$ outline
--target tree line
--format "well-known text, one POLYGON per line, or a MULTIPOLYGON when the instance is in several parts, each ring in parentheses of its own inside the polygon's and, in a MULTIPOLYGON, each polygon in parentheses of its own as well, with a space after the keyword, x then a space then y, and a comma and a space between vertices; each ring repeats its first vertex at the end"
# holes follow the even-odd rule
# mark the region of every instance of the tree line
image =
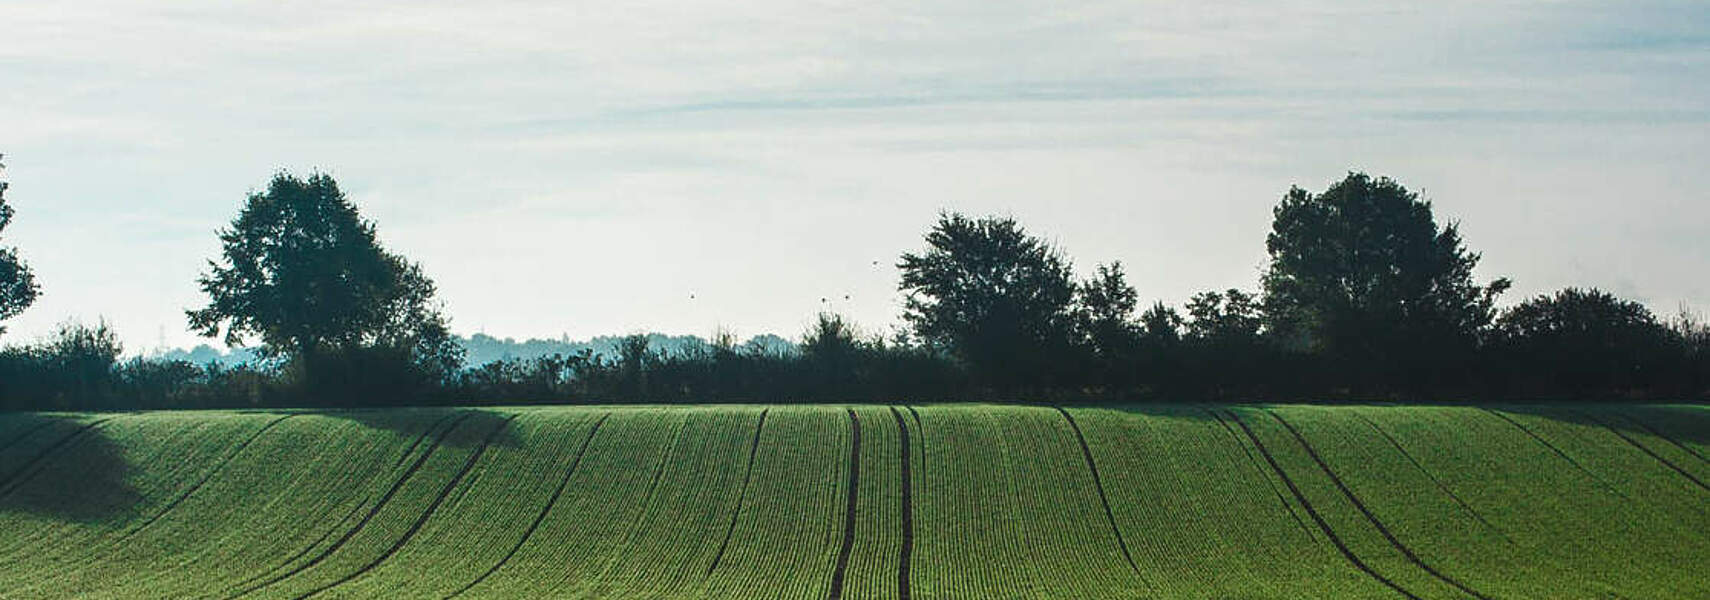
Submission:
MULTIPOLYGON (((421 266, 380 246, 375 229, 329 176, 278 173, 264 191, 249 194, 236 218, 218 233, 222 249, 197 278, 207 305, 185 312, 190 330, 233 346, 259 341, 259 360, 234 366, 136 358, 125 360, 116 334, 106 325, 68 323, 45 341, 0 349, 0 410, 602 402, 990 400, 1093 403, 1159 400, 1253 400, 1704 399, 1710 396, 1710 328, 1688 312, 1663 320, 1641 304, 1594 288, 1568 288, 1499 308, 1509 279, 1476 280, 1480 254, 1469 250, 1456 223, 1438 224, 1430 203, 1391 179, 1352 172, 1317 194, 1294 186, 1277 203, 1265 242, 1269 261, 1254 289, 1205 290, 1177 307, 1157 301, 1144 308, 1120 261, 1097 265, 1082 279, 1066 254, 1008 217, 942 213, 924 236, 923 247, 899 256, 901 325, 888 332, 866 331, 838 314, 820 313, 793 351, 765 345, 741 346, 727 333, 669 351, 655 347, 644 334, 622 337, 609 348, 468 365, 421 266)), ((0 321, 27 309, 40 292, 31 271, 12 247, 0 246, 0 321)), ((0 231, 13 216, 0 182, 0 231)))

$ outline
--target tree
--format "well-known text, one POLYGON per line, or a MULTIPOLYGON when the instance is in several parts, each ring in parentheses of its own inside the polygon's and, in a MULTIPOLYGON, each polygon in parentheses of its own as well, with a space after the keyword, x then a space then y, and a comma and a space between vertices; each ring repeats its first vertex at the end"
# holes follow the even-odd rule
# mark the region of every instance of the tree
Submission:
MULTIPOLYGON (((0 322, 13 317, 34 303, 39 293, 39 287, 30 268, 18 255, 15 247, 0 245, 0 322)), ((9 225, 15 211, 6 203, 4 194, 9 186, 8 182, 0 181, 0 234, 9 225)), ((4 334, 4 327, 0 327, 0 334, 4 334)), ((0 170, 4 170, 4 165, 0 163, 0 170)))
POLYGON ((1255 296, 1236 289, 1230 289, 1223 292, 1203 292, 1192 297, 1186 306, 1189 317, 1187 325, 1188 335, 1197 341, 1219 347, 1249 344, 1259 339, 1262 320, 1259 302, 1255 296))
POLYGON ((1678 353, 1677 336, 1642 304, 1621 299, 1601 290, 1568 288, 1549 295, 1541 295, 1506 310, 1496 322, 1503 363, 1519 375, 1526 390, 1591 394, 1659 387, 1674 369, 1667 368, 1678 353))
POLYGON ((1127 356, 1132 353, 1141 333, 1133 315, 1139 301, 1137 291, 1127 283, 1121 261, 1107 265, 1098 265, 1094 277, 1078 286, 1078 307, 1084 339, 1099 356, 1113 359, 1127 356))
POLYGON ((1000 388, 1045 384, 1073 361, 1074 301, 1077 292, 1068 260, 1056 248, 1028 234, 1013 218, 992 217, 972 219, 957 213, 944 213, 926 237, 926 251, 901 255, 901 291, 905 292, 904 317, 922 342, 947 352, 966 363, 973 374, 984 383, 1000 388))
POLYGON ((1273 228, 1266 241, 1271 264, 1264 276, 1264 307, 1270 328, 1293 348, 1323 352, 1354 377, 1376 377, 1367 384, 1415 386, 1426 381, 1436 382, 1473 350, 1494 316, 1494 299, 1510 285, 1503 278, 1481 286, 1473 281, 1472 273, 1481 256, 1466 249, 1456 223, 1439 228, 1433 217, 1431 204, 1389 178, 1373 179, 1362 173, 1351 173, 1319 195, 1293 187, 1274 210, 1273 228))
MULTIPOLYGON (((250 336, 259 336, 264 356, 290 360, 324 377, 341 364, 360 364, 365 369, 398 357, 428 376, 446 377, 461 364, 461 352, 448 332, 447 322, 433 301, 435 287, 417 265, 384 250, 377 241, 374 225, 363 218, 329 175, 315 174, 305 180, 282 172, 273 178, 265 193, 251 193, 237 219, 219 233, 223 248, 221 262, 208 261, 209 270, 197 280, 210 301, 204 309, 187 311, 191 329, 204 336, 224 335, 227 345, 240 345, 250 336)), ((346 379, 372 379, 375 373, 351 372, 346 379)))

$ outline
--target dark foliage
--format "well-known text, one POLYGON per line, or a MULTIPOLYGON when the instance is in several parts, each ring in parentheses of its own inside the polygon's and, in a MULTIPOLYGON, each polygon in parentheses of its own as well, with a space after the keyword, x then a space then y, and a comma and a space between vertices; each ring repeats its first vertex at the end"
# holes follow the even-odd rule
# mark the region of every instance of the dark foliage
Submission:
POLYGON ((501 350, 537 346, 555 351, 505 357, 465 367, 419 267, 379 248, 374 233, 324 175, 304 181, 281 175, 222 235, 226 259, 201 280, 212 304, 190 316, 203 334, 258 335, 266 345, 258 362, 233 366, 177 360, 118 360, 122 350, 108 326, 68 324, 46 342, 0 349, 0 410, 461 404, 937 401, 1122 402, 1135 401, 1593 398, 1710 400, 1710 327, 1690 312, 1664 323, 1642 305, 1598 290, 1566 289, 1499 311, 1493 304, 1508 282, 1473 283, 1478 255, 1467 251, 1455 225, 1438 228, 1428 203, 1388 179, 1352 174, 1320 195, 1293 188, 1276 208, 1262 295, 1234 289, 1196 293, 1178 309, 1158 301, 1136 316, 1140 297, 1118 262, 1098 266, 1090 279, 1076 281, 1068 258, 1009 219, 943 214, 926 236, 927 249, 900 259, 906 326, 887 336, 868 333, 838 314, 820 314, 795 345, 767 336, 741 343, 724 331, 707 339, 638 334, 579 344, 534 340, 522 344, 477 337, 501 350))
POLYGON ((898 266, 901 270, 900 290, 905 294, 903 318, 913 327, 915 335, 929 347, 941 350, 962 362, 979 383, 1001 393, 1023 389, 1062 386, 1070 379, 1061 366, 1075 363, 1062 358, 1079 352, 1074 336, 1076 287, 1068 260, 1060 251, 1026 232, 1014 219, 993 217, 972 219, 957 213, 945 213, 925 236, 927 247, 923 252, 903 254, 898 266))
MULTIPOLYGON (((39 293, 39 287, 30 268, 18 255, 16 248, 0 245, 0 322, 15 316, 33 304, 39 293)), ((5 193, 9 185, 6 181, 0 181, 0 233, 4 232, 15 214, 14 209, 6 203, 5 193)), ((4 334, 4 327, 0 327, 0 334, 4 334)))
POLYGON ((1691 342, 1657 320, 1649 309, 1636 302, 1622 300, 1598 289, 1566 288, 1551 295, 1537 296, 1505 311, 1497 321, 1492 351, 1494 362, 1508 366, 1505 376, 1508 387, 1553 395, 1607 396, 1624 394, 1655 387, 1680 388, 1689 382, 1672 380, 1686 373, 1681 363, 1692 359, 1685 351, 1691 342))
POLYGON ((417 265, 380 247, 373 224, 363 219, 330 176, 318 174, 304 180, 283 172, 272 179, 266 192, 251 194, 231 227, 221 230, 222 258, 197 280, 210 302, 204 309, 186 311, 192 330, 209 337, 223 335, 227 345, 240 345, 248 335, 261 338, 263 356, 288 363, 285 378, 305 397, 323 398, 326 403, 339 404, 341 394, 365 396, 381 389, 412 394, 450 380, 462 362, 461 349, 453 342, 446 320, 434 303, 435 286, 417 265))
POLYGON ((1343 383, 1356 392, 1380 392, 1396 388, 1421 391, 1461 377, 1470 365, 1465 362, 1478 348, 1479 337, 1495 315, 1494 300, 1511 285, 1505 278, 1480 286, 1472 278, 1480 256, 1467 250, 1455 223, 1439 229, 1429 202, 1391 180, 1353 172, 1318 195, 1293 187, 1275 209, 1272 231, 1265 240, 1271 263, 1263 278, 1266 311, 1272 335, 1292 349, 1320 354, 1348 376, 1343 383))

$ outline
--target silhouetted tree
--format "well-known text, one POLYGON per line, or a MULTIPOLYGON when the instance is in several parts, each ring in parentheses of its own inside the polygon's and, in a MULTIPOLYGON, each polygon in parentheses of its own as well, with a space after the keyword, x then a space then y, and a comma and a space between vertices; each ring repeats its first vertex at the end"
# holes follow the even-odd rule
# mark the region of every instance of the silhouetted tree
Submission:
POLYGON ((1097 265, 1095 276, 1078 286, 1078 307, 1085 339, 1099 355, 1112 358, 1131 354, 1138 339, 1139 329, 1134 313, 1138 303, 1138 292, 1127 283, 1122 265, 1119 261, 1108 265, 1097 265))
POLYGON ((1186 307, 1189 317, 1187 324, 1188 335, 1193 339, 1219 346, 1240 345, 1255 343, 1260 335, 1263 318, 1257 297, 1234 288, 1223 292, 1202 292, 1192 297, 1186 307))
POLYGON ((1134 312, 1138 303, 1138 293, 1127 281, 1120 261, 1107 265, 1097 265, 1095 276, 1079 285, 1077 289, 1077 324, 1080 341, 1090 350, 1089 383, 1099 384, 1111 391, 1128 391, 1136 385, 1138 372, 1134 368, 1140 341, 1140 326, 1135 320, 1134 312))
MULTIPOLYGON (((14 317, 32 304, 39 294, 39 287, 29 266, 21 260, 14 247, 0 245, 0 321, 14 317)), ((4 195, 9 185, 6 181, 0 180, 0 234, 10 223, 15 211, 6 203, 4 195)), ((5 328, 0 325, 0 334, 5 333, 5 328)), ((3 172, 4 165, 0 163, 0 172, 3 172)))
POLYGON ((947 351, 966 363, 980 382, 1001 389, 1054 384, 1077 350, 1073 342, 1075 286, 1069 263, 1060 251, 1027 233, 1014 219, 993 217, 972 219, 957 213, 945 213, 925 236, 927 250, 901 256, 901 291, 905 292, 904 317, 922 342, 947 351))
POLYGON ((187 311, 192 330, 204 336, 224 335, 227 345, 239 345, 249 335, 260 336, 265 356, 288 358, 307 380, 327 385, 360 384, 398 389, 407 379, 443 380, 461 365, 461 350, 450 336, 443 316, 433 303, 434 287, 418 266, 384 250, 377 242, 374 225, 363 218, 330 176, 318 173, 305 180, 282 172, 273 178, 265 193, 251 193, 238 217, 220 235, 223 247, 221 262, 208 261, 209 270, 197 280, 211 301, 204 309, 187 311))
POLYGON ((1591 394, 1625 391, 1660 382, 1673 359, 1679 356, 1675 335, 1640 303, 1623 300, 1598 289, 1567 288, 1550 295, 1540 295, 1504 311, 1497 322, 1498 342, 1506 355, 1503 362, 1523 376, 1522 391, 1591 394))
POLYGON ((1327 353, 1351 378, 1364 378, 1367 386, 1397 385, 1404 387, 1443 382, 1445 375, 1458 373, 1494 316, 1494 299, 1510 285, 1505 278, 1480 286, 1471 277, 1480 255, 1467 251, 1456 224, 1438 228, 1429 202, 1388 178, 1373 179, 1362 173, 1352 173, 1318 195, 1293 187, 1274 210, 1273 228, 1266 241, 1271 263, 1264 276, 1265 308, 1271 329, 1290 347, 1327 353))

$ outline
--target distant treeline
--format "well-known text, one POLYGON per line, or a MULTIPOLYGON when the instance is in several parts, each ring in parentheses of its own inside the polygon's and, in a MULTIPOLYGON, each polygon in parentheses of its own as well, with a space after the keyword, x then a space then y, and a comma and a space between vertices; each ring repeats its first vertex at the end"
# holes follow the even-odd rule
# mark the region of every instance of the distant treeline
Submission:
MULTIPOLYGON (((417 265, 378 246, 373 229, 328 176, 277 175, 265 193, 252 194, 230 227, 219 232, 224 252, 198 280, 210 303, 187 314, 192 330, 236 347, 256 339, 255 360, 241 365, 152 359, 124 359, 116 335, 104 325, 68 324, 46 342, 0 349, 0 410, 517 403, 923 401, 1126 402, 1156 400, 1469 400, 1492 399, 1701 400, 1710 398, 1710 327, 1689 312, 1660 318, 1643 305, 1596 289, 1569 288, 1499 308, 1510 280, 1474 281, 1479 255, 1467 249, 1456 224, 1438 226, 1429 203, 1392 180, 1353 173, 1317 194, 1293 187, 1274 209, 1266 268, 1255 290, 1205 291, 1177 307, 1157 302, 1143 308, 1120 263, 1099 264, 1088 277, 1078 278, 1068 257, 1009 218, 943 213, 925 235, 923 248, 899 256, 902 326, 884 334, 864 331, 837 314, 822 314, 794 344, 771 336, 740 343, 722 333, 710 339, 633 335, 580 346, 547 340, 529 352, 486 354, 469 342, 505 345, 494 338, 461 340, 451 335, 430 281, 417 265)), ((36 284, 10 250, 0 246, 0 318, 9 317, 33 301, 36 284)), ((12 215, 0 196, 0 229, 12 215)))

